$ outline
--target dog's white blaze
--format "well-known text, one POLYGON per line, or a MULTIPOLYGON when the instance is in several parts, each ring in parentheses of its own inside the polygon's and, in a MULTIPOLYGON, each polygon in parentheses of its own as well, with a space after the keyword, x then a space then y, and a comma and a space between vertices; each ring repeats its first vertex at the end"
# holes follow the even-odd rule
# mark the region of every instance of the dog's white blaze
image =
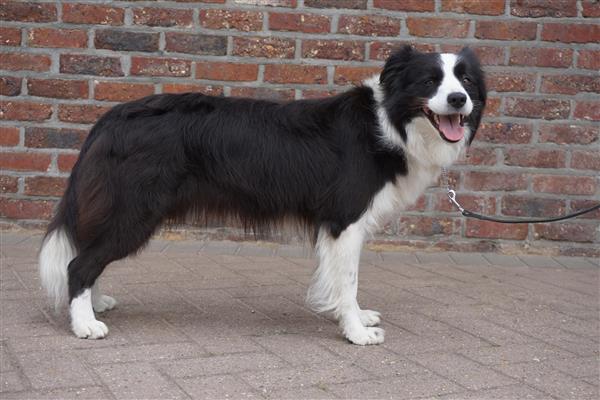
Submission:
POLYGON ((68 287, 67 268, 69 263, 77 254, 64 229, 60 228, 49 233, 43 243, 39 255, 39 270, 42 285, 47 292, 56 309, 67 303, 68 295, 68 287))
POLYGON ((96 320, 92 305, 92 297, 91 288, 85 289, 85 290, 71 301, 70 310, 72 329, 76 336, 80 338, 101 339, 108 333, 108 329, 103 322, 96 320))
POLYGON ((454 68, 458 60, 457 55, 453 54, 444 53, 440 55, 442 64, 443 78, 441 83, 435 95, 428 100, 428 106, 435 114, 452 114, 458 112, 467 115, 471 113, 473 109, 473 103, 468 94, 454 73, 454 68), (462 93, 467 96, 467 100, 464 106, 457 110, 452 107, 448 104, 448 95, 455 92, 462 93))

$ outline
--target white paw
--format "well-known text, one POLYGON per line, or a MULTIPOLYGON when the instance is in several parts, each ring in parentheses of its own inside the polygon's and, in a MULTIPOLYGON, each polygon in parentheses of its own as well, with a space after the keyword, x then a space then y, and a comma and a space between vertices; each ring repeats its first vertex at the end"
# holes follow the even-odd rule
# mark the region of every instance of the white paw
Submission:
POLYGON ((379 312, 371 310, 360 310, 359 313, 359 317, 361 322, 363 326, 368 327, 379 325, 381 321, 381 315, 379 312))
POLYGON ((384 330, 380 328, 368 327, 362 327, 362 329, 356 328, 350 331, 345 333, 346 338, 351 342, 358 345, 367 345, 380 344, 384 342, 384 330))
POLYGON ((101 339, 105 337, 108 333, 108 329, 106 325, 102 322, 94 319, 95 320, 76 321, 78 322, 73 321, 72 325, 72 329, 76 336, 80 338, 95 339, 101 339))
POLYGON ((93 304, 93 310, 96 312, 101 313, 112 309, 116 306, 117 302, 115 299, 109 296, 105 295, 101 295, 97 298, 94 298, 92 302, 93 304))

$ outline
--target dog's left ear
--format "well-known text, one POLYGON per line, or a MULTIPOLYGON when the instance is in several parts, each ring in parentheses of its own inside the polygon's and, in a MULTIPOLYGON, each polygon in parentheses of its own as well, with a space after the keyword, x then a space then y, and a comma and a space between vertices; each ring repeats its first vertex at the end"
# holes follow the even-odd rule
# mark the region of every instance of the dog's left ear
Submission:
POLYGON ((389 57, 386 61, 384 67, 380 76, 380 83, 385 85, 387 80, 391 78, 392 76, 396 76, 403 71, 407 63, 418 51, 413 48, 412 46, 407 44, 393 51, 389 57))

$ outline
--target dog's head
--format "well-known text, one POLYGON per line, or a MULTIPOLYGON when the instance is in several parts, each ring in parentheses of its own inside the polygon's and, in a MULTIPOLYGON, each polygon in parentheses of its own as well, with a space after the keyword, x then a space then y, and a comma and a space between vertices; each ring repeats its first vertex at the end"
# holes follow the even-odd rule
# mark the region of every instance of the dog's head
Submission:
POLYGON ((389 57, 380 76, 380 86, 383 91, 382 105, 390 122, 400 137, 390 139, 410 151, 414 146, 424 147, 421 151, 434 152, 441 157, 439 166, 447 164, 452 160, 446 160, 442 152, 457 153, 464 146, 470 144, 480 123, 486 100, 486 92, 483 73, 477 58, 471 49, 465 48, 457 54, 422 53, 409 46, 404 46, 389 57))

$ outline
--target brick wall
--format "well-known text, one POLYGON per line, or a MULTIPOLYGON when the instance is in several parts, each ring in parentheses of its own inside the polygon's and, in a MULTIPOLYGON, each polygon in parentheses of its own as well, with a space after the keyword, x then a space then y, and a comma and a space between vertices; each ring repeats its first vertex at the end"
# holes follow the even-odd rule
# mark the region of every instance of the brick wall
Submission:
MULTIPOLYGON (((62 1, 0 2, 1 81, 0 138, 1 188, 0 211, 5 227, 15 223, 41 225, 49 218, 90 125, 112 105, 154 93, 197 91, 214 94, 271 98, 284 100, 325 96, 342 91, 378 70, 392 47, 409 41, 422 50, 453 51, 467 44, 478 52, 487 71, 490 93, 486 119, 472 148, 451 174, 452 183, 459 189, 461 201, 470 209, 488 214, 523 217, 552 215, 586 207, 599 200, 600 140, 600 77, 600 2, 592 0, 211 0, 188 1, 120 1, 111 3, 62 1)), ((502 225, 463 219, 451 208, 442 190, 431 188, 415 207, 392 222, 374 239, 376 243, 471 250, 547 252, 576 255, 598 255, 600 213, 564 223, 533 225, 502 225)))

